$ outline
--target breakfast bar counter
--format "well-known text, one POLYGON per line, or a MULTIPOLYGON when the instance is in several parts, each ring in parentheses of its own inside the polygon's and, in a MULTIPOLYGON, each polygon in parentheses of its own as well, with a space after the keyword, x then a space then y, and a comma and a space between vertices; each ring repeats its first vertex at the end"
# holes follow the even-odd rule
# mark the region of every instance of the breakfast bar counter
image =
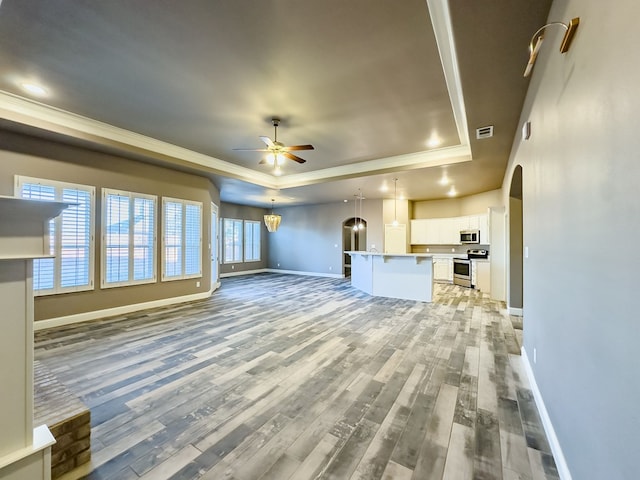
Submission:
POLYGON ((359 251, 347 251, 351 258, 351 285, 371 295, 394 298, 427 302, 431 302, 433 295, 433 262, 432 255, 426 254, 395 254, 359 251))

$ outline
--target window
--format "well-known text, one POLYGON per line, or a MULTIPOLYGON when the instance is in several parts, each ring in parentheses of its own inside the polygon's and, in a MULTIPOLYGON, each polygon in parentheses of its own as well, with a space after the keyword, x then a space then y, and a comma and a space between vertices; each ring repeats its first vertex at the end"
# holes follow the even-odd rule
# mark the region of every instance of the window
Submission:
POLYGON ((163 198, 163 230, 162 263, 163 271, 162 280, 174 280, 202 276, 202 203, 168 198, 163 198))
POLYGON ((33 263, 33 286, 35 295, 45 295, 93 289, 93 276, 94 240, 93 236, 95 187, 27 177, 16 176, 16 190, 22 198, 46 201, 61 201, 73 204, 63 211, 61 215, 49 222, 48 240, 50 252, 55 258, 35 259, 33 263))
POLYGON ((102 236, 102 288, 154 282, 156 278, 155 258, 156 242, 155 228, 156 222, 156 197, 142 194, 103 189, 102 194, 103 201, 102 236))
POLYGON ((244 236, 245 240, 244 245, 244 256, 245 262, 254 261, 260 261, 260 251, 261 247, 260 243, 261 239, 261 224, 257 221, 250 221, 246 220, 244 223, 244 236))
POLYGON ((235 263, 242 262, 243 232, 243 224, 242 220, 224 218, 223 223, 224 256, 224 263, 235 263))

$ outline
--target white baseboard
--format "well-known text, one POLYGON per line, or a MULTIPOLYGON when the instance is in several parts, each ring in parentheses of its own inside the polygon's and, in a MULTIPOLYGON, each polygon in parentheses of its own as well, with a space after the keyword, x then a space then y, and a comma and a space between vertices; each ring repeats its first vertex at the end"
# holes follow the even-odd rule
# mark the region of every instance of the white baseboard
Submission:
POLYGON ((212 289, 206 292, 162 299, 146 302, 136 304, 126 305, 99 310, 42 320, 34 322, 34 330, 36 331, 66 325, 104 318, 118 315, 122 315, 138 311, 181 303, 204 299, 210 297, 215 289, 212 289))
POLYGON ((265 273, 269 271, 269 269, 257 269, 255 270, 235 271, 231 272, 223 273, 220 274, 220 278, 232 277, 234 276, 249 275, 263 273, 265 273))
POLYGON ((248 275, 263 273, 268 273, 287 274, 309 276, 323 277, 334 278, 344 278, 344 274, 330 274, 326 273, 310 272, 290 270, 277 269, 269 268, 264 269, 248 270, 245 271, 231 272, 220 274, 220 278, 233 277, 233 276, 248 275))
POLYGON ((519 316, 523 316, 523 309, 521 308, 512 307, 508 306, 507 308, 507 312, 511 315, 519 316))
POLYGON ((307 276, 311 276, 333 278, 345 278, 343 274, 335 274, 312 272, 298 271, 292 270, 274 269, 270 268, 265 270, 270 273, 289 274, 307 276))
POLYGON ((524 346, 521 348, 522 360, 540 416, 555 462, 561 480, 573 480, 558 439, 552 424, 550 418, 540 391, 537 385, 533 371, 524 346))

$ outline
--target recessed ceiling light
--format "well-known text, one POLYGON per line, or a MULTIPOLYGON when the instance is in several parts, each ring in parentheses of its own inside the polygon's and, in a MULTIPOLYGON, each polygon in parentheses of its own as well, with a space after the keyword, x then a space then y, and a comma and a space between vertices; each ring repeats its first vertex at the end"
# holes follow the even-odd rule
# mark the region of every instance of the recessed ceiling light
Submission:
POLYGON ((380 191, 383 192, 387 192, 389 189, 387 184, 385 183, 380 187, 380 191))
POLYGON ((348 203, 348 200, 346 199, 343 200, 344 203, 348 203))
POLYGON ((438 147, 441 143, 441 139, 434 135, 428 139, 426 143, 429 148, 433 148, 438 147))
POLYGON ((451 186, 451 187, 447 194, 448 196, 453 197, 457 195, 457 191, 456 191, 454 186, 451 186))
POLYGON ((47 90, 43 87, 34 83, 28 82, 24 82, 20 84, 20 85, 23 90, 32 95, 39 96, 45 96, 48 94, 47 90))
POLYGON ((450 183, 450 179, 448 178, 446 174, 441 177, 441 178, 438 182, 439 184, 444 186, 449 184, 450 183))

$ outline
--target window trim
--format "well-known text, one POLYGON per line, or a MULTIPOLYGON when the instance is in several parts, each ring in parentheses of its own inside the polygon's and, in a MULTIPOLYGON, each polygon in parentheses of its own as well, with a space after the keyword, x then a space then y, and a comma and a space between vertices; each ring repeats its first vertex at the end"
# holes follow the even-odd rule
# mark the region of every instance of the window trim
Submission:
POLYGON ((244 220, 243 227, 243 257, 245 263, 252 263, 261 261, 262 234, 261 226, 261 222, 254 220, 244 220), (247 225, 257 226, 258 233, 259 237, 258 254, 258 258, 254 259, 247 259, 246 238, 247 229, 247 225))
MULTIPOLYGON (((62 243, 58 236, 62 234, 61 225, 64 211, 54 219, 56 236, 53 255, 54 269, 54 286, 50 289, 33 289, 34 296, 45 296, 95 290, 95 222, 96 218, 95 197, 96 186, 47 179, 43 178, 14 175, 14 196, 22 199, 22 188, 24 184, 36 184, 55 188, 55 196, 54 201, 66 202, 62 198, 62 193, 65 188, 88 192, 90 197, 89 204, 89 240, 88 244, 89 250, 87 271, 88 285, 65 287, 61 286, 62 243)), ((50 234, 47 228, 44 239, 44 245, 50 245, 50 234)))
POLYGON ((102 188, 101 237, 101 283, 100 288, 104 289, 127 286, 155 283, 157 282, 157 246, 158 212, 157 208, 158 204, 156 195, 144 194, 140 193, 107 188, 102 188), (129 233, 130 247, 133 248, 134 224, 131 223, 135 220, 132 214, 134 206, 134 201, 136 198, 153 201, 153 238, 152 242, 153 256, 153 277, 149 279, 133 280, 133 256, 129 254, 128 263, 129 273, 130 279, 126 281, 112 282, 107 282, 106 276, 107 272, 106 264, 107 262, 107 256, 106 252, 107 246, 106 240, 107 232, 107 195, 116 195, 126 197, 130 199, 129 212, 130 210, 129 225, 129 233))
POLYGON ((204 218, 204 211, 202 202, 162 196, 162 198, 161 253, 161 281, 163 282, 203 277, 203 240, 204 218), (165 271, 166 263, 166 226, 167 224, 165 212, 165 207, 167 202, 174 203, 179 203, 182 207, 182 223, 181 244, 182 256, 181 275, 167 276, 165 271), (187 204, 199 207, 200 215, 199 230, 199 249, 200 255, 199 272, 192 274, 185 274, 186 259, 185 254, 185 237, 186 231, 185 227, 186 217, 185 213, 187 204))
MULTIPOLYGON (((232 218, 226 218, 222 218, 222 263, 227 265, 244 263, 244 222, 242 219, 232 218), (227 220, 235 222, 239 222, 242 226, 241 231, 242 237, 239 241, 241 250, 241 255, 239 260, 234 259, 229 261, 226 260, 226 254, 227 250, 226 245, 226 233, 225 224, 227 220)), ((235 242, 234 245, 235 248, 235 242)))

